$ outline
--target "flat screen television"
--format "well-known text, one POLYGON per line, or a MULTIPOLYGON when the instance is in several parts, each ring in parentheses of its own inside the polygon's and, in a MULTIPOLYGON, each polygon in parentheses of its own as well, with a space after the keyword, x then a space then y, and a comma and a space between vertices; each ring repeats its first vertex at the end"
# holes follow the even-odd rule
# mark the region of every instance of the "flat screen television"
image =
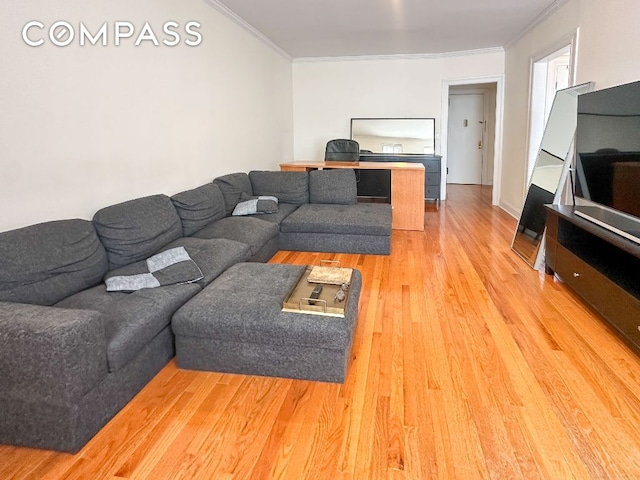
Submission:
POLYGON ((576 137, 575 141, 576 151, 575 182, 576 214, 635 242, 640 243, 640 81, 579 95, 578 100, 576 137))

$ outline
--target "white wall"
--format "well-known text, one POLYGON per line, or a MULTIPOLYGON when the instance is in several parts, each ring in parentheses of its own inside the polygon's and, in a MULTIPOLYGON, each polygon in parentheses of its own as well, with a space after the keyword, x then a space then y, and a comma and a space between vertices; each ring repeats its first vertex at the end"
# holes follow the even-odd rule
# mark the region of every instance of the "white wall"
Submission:
POLYGON ((72 217, 89 218, 102 206, 157 192, 171 194, 209 182, 215 177, 229 172, 277 168, 279 162, 292 160, 292 64, 200 0, 171 1, 167 0, 56 0, 3 0, 0 41, 0 231, 47 220, 72 217), (22 27, 30 20, 40 20, 48 26, 60 19, 77 26, 81 22, 96 30, 102 23, 126 20, 140 28, 147 20, 161 37, 163 23, 171 19, 183 25, 189 20, 199 21, 203 42, 198 46, 157 47, 148 43, 135 48, 132 38, 116 48, 109 32, 109 46, 79 46, 77 41, 63 48, 48 44, 37 48, 26 46, 21 37, 22 27))
POLYGON ((502 189, 501 204, 507 210, 513 212, 521 209, 525 194, 524 173, 526 166, 527 127, 531 59, 557 45, 559 41, 579 29, 576 83, 595 81, 595 90, 640 79, 640 28, 640 3, 636 0, 569 0, 564 6, 514 44, 506 49, 505 71, 506 75, 502 189))
POLYGON ((636 0, 580 0, 580 45, 578 59, 577 77, 578 83, 596 81, 596 90, 633 81, 640 80, 640 22, 640 3, 636 0))
MULTIPOLYGON (((473 55, 435 58, 344 60, 306 62, 293 62, 294 156, 296 160, 323 160, 326 141, 335 138, 350 138, 350 118, 355 117, 436 117, 436 137, 439 138, 442 110, 442 81, 496 75, 502 75, 504 68, 504 53, 498 52, 473 55)), ((440 153, 440 145, 436 139, 436 153, 440 153)))

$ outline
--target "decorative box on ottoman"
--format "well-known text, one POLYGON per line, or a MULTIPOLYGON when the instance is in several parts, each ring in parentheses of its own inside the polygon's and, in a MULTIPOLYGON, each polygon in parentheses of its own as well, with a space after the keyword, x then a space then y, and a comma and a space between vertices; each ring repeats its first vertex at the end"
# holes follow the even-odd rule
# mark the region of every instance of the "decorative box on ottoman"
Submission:
POLYGON ((354 270, 344 317, 282 311, 283 302, 307 267, 295 265, 240 263, 230 268, 180 309, 173 317, 172 325, 176 340, 176 355, 179 368, 292 378, 343 383, 346 375, 357 317, 358 303, 362 282, 360 271, 354 270))

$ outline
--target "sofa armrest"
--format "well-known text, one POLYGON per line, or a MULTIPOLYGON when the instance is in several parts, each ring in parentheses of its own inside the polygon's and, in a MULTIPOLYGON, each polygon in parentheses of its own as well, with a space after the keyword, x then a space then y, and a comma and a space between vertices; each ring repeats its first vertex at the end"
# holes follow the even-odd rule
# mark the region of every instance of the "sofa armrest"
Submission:
POLYGON ((29 402, 70 403, 82 397, 107 375, 106 339, 100 313, 88 310, 79 310, 14 303, 0 302, 0 396, 29 402))

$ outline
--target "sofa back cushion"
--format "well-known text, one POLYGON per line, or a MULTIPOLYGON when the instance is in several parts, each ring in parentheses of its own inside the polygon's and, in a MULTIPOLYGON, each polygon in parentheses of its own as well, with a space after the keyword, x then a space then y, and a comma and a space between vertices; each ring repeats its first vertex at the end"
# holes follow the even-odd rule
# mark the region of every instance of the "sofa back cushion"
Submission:
POLYGON ((279 202, 301 205, 309 202, 309 191, 308 172, 274 171, 250 171, 249 176, 254 195, 261 196, 274 196, 278 198, 279 202))
POLYGON ((222 176, 214 179, 213 183, 219 187, 224 198, 225 208, 225 215, 230 216, 240 199, 240 197, 243 192, 249 195, 253 195, 251 183, 247 174, 243 172, 239 172, 222 176))
POLYGON ((182 222, 183 236, 190 236, 201 229, 208 224, 225 216, 225 207, 224 198, 219 186, 210 183, 193 189, 179 193, 171 197, 174 206, 182 222))
POLYGON ((355 173, 353 169, 330 169, 328 170, 314 170, 309 173, 309 183, 310 203, 323 204, 355 204, 357 201, 357 186, 355 173))
POLYGON ((43 305, 52 305, 69 296, 100 283, 108 267, 107 257, 104 247, 100 242, 92 223, 86 220, 72 219, 43 223, 0 233, 0 301, 4 301, 43 305))
POLYGON ((158 251, 161 247, 182 236, 182 226, 180 218, 169 197, 165 195, 154 195, 129 201, 103 208, 94 215, 93 221, 99 237, 106 249, 111 269, 124 266, 147 258, 158 251))

